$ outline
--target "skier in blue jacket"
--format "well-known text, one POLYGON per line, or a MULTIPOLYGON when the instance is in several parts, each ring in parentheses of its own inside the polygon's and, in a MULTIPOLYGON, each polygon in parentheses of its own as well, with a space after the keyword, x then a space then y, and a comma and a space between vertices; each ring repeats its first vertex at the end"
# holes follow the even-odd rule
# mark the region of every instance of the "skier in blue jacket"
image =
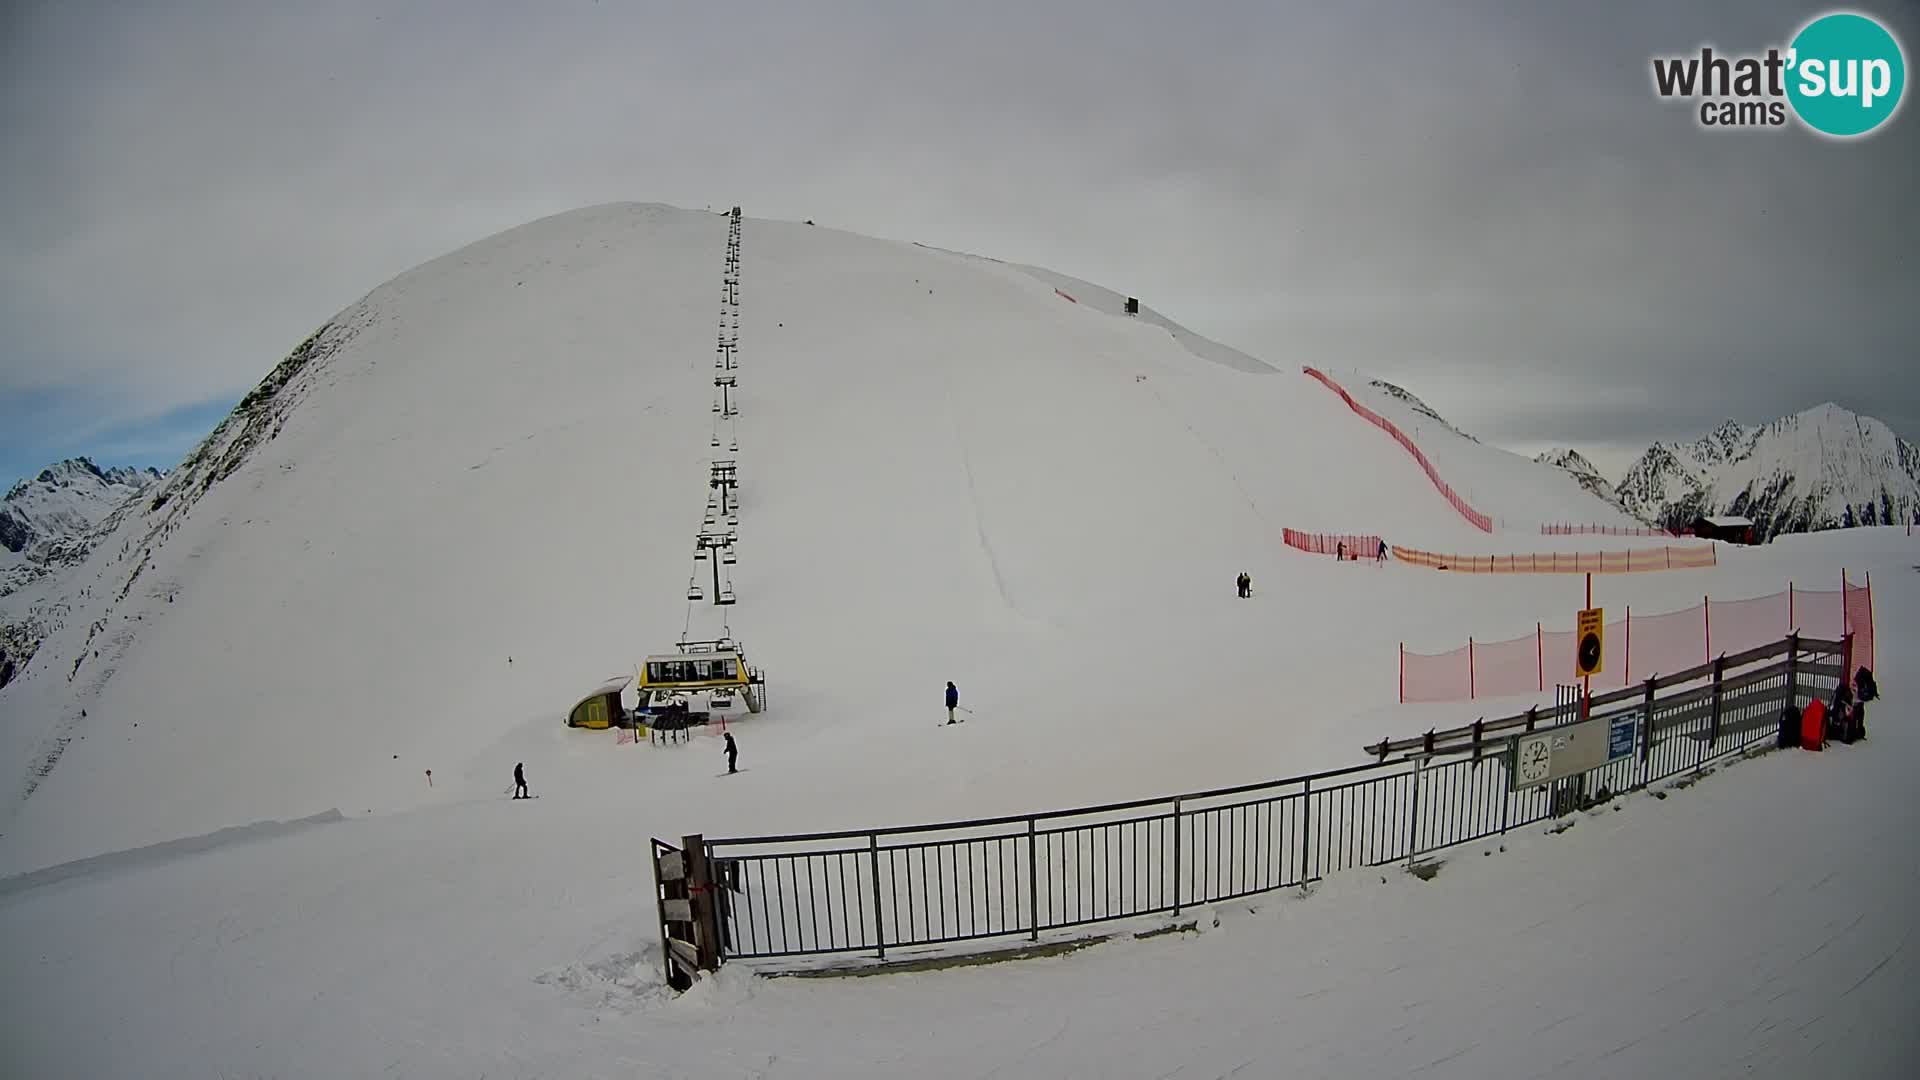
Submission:
POLYGON ((948 724, 954 724, 956 720, 956 713, 959 697, 956 686, 951 680, 946 683, 946 705, 949 711, 949 717, 948 724))

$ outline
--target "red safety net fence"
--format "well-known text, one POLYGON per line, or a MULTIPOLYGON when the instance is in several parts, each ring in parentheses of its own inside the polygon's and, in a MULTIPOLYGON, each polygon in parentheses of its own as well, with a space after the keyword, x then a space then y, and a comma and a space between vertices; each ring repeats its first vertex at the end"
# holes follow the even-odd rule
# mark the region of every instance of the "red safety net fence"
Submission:
POLYGON ((1711 567, 1717 565, 1716 549, 1711 546, 1696 545, 1601 552, 1552 552, 1497 554, 1436 553, 1394 546, 1392 550, 1396 561, 1432 569, 1464 573, 1622 573, 1711 567))
POLYGON ((1344 553, 1349 559, 1360 558, 1374 559, 1378 556, 1382 542, 1380 537, 1373 535, 1308 533, 1286 527, 1283 531, 1283 540, 1287 545, 1306 552, 1329 555, 1338 555, 1344 544, 1344 553))
POLYGON ((1621 536, 1651 536, 1677 538, 1683 534, 1667 530, 1643 527, 1628 527, 1593 524, 1548 523, 1540 525, 1540 534, 1545 535, 1598 535, 1621 536))
POLYGON ((1493 532, 1492 518, 1474 509, 1442 480, 1435 466, 1408 436, 1390 421, 1357 401, 1332 378, 1307 365, 1302 372, 1319 381, 1339 396, 1351 410, 1392 436, 1414 457, 1434 485, 1460 514, 1483 532, 1493 532))
MULTIPOLYGON (((1804 636, 1832 640, 1854 635, 1848 678, 1861 667, 1873 668, 1875 658, 1871 586, 1849 582, 1843 570, 1843 590, 1807 590, 1791 584, 1788 590, 1766 596, 1729 601, 1703 597, 1703 603, 1684 610, 1636 616, 1629 607, 1605 628, 1606 656, 1602 673, 1591 678, 1595 690, 1623 688, 1653 677, 1711 663, 1714 658, 1774 643, 1797 631, 1804 636)), ((1469 641, 1464 647, 1433 655, 1400 649, 1400 701, 1416 703, 1447 702, 1540 693, 1575 678, 1575 633, 1570 630, 1547 631, 1538 622, 1533 635, 1494 642, 1469 641)))

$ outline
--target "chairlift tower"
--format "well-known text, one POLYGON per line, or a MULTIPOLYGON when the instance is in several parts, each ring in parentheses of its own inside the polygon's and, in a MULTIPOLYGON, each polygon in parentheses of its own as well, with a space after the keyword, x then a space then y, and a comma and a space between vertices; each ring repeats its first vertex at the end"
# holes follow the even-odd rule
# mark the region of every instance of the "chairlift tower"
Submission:
POLYGON ((730 581, 723 586, 719 567, 723 561, 731 565, 737 561, 732 555, 732 547, 736 539, 733 534, 707 531, 703 530, 696 538, 696 559, 710 562, 712 566, 714 601, 715 606, 725 606, 734 604, 735 600, 730 581), (719 553, 720 557, 710 558, 709 553, 719 553))
POLYGON ((733 501, 731 507, 729 501, 730 495, 738 488, 737 465, 735 459, 720 459, 712 462, 710 476, 710 489, 718 492, 719 508, 722 515, 731 517, 737 505, 737 496, 733 496, 733 501))

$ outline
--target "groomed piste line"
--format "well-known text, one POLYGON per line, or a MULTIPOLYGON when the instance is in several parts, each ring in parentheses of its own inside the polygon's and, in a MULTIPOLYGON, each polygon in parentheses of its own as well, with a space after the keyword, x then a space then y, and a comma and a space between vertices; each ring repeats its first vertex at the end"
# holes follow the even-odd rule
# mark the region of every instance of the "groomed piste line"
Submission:
POLYGON ((1303 366, 1304 373, 1320 382, 1339 396, 1351 410, 1391 435, 1414 457, 1435 487, 1466 520, 1482 531, 1489 533, 1493 531, 1492 520, 1489 516, 1474 509, 1443 480, 1430 460, 1407 435, 1389 420, 1354 400, 1350 394, 1334 380, 1311 366, 1303 366))

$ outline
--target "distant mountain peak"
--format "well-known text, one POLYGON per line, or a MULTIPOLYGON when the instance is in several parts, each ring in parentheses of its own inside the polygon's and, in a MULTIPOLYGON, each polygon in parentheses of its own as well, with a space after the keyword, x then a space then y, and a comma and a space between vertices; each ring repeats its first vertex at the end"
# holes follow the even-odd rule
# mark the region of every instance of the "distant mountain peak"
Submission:
POLYGON ((1417 413, 1437 423, 1447 430, 1477 444, 1478 439, 1454 426, 1418 397, 1400 386, 1378 379, 1371 379, 1369 384, 1404 402, 1417 413))
POLYGON ((1634 463, 1618 486, 1622 507, 1641 518, 1668 528, 1681 527, 1703 513, 1735 514, 1753 519, 1763 536, 1864 524, 1898 523, 1911 520, 1920 509, 1920 451, 1875 418, 1862 416, 1830 401, 1751 429, 1730 419, 1691 443, 1656 443, 1634 463))
POLYGON ((1534 460, 1539 463, 1559 468, 1567 472, 1589 492, 1611 504, 1618 506, 1619 502, 1614 486, 1605 479, 1587 458, 1571 448, 1555 448, 1537 456, 1534 460))
POLYGON ((103 471, 88 457, 69 458, 45 468, 32 479, 16 482, 0 502, 0 548, 17 555, 29 556, 37 548, 47 546, 67 547, 88 535, 110 513, 162 474, 158 470, 122 466, 103 471))

